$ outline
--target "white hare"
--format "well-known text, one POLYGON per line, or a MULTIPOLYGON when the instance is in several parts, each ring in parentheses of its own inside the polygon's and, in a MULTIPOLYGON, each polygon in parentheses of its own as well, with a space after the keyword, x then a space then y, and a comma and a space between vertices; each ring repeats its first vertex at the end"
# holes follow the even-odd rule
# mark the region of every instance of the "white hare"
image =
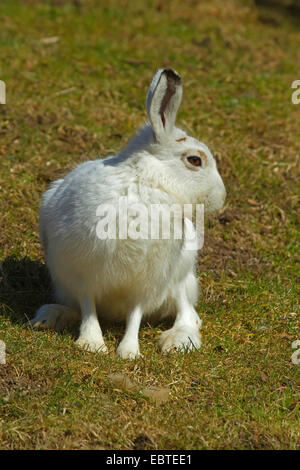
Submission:
POLYGON ((213 211, 222 208, 226 193, 214 159, 206 145, 191 137, 174 125, 182 94, 182 81, 177 72, 171 69, 160 69, 154 76, 147 95, 146 108, 149 120, 118 155, 81 164, 63 178, 53 183, 43 196, 40 214, 40 237, 46 256, 46 261, 55 289, 57 304, 44 305, 36 313, 31 323, 34 327, 62 329, 81 320, 80 332, 77 344, 91 351, 107 352, 98 318, 102 317, 115 321, 127 321, 125 334, 117 349, 117 354, 123 358, 134 358, 140 355, 138 336, 141 320, 156 315, 172 315, 176 318, 173 327, 160 335, 159 344, 163 352, 173 350, 186 351, 201 347, 200 333, 201 321, 194 308, 198 292, 195 270, 197 250, 186 249, 186 234, 196 230, 190 219, 178 220, 184 227, 184 236, 180 239, 121 237, 101 238, 97 232, 97 225, 99 221, 99 206, 108 205, 113 208, 118 217, 118 226, 129 224, 136 214, 130 211, 138 202, 148 208, 154 204, 165 206, 203 203, 206 211, 213 211), (127 214, 119 209, 119 202, 122 197, 127 202, 127 214))

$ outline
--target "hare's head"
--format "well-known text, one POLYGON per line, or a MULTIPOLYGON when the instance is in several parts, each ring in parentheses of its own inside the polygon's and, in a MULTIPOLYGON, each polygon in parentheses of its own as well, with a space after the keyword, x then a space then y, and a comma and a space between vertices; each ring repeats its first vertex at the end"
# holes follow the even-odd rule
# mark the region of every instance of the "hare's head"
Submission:
POLYGON ((155 75, 149 88, 146 101, 146 108, 152 131, 154 142, 147 148, 152 155, 159 160, 162 170, 161 175, 162 185, 174 194, 178 194, 181 199, 193 203, 204 203, 205 209, 211 211, 221 209, 225 201, 226 191, 222 180, 217 168, 215 159, 206 145, 196 139, 189 136, 182 130, 175 126, 176 115, 182 98, 182 81, 177 72, 171 69, 159 69, 155 75))

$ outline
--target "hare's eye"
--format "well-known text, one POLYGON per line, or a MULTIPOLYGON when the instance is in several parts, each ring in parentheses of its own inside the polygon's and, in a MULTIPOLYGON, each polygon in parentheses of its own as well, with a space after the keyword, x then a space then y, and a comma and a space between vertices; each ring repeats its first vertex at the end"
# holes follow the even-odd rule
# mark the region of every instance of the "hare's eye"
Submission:
POLYGON ((202 165, 202 161, 200 157, 198 156, 191 156, 186 159, 194 166, 198 166, 201 167, 202 165))

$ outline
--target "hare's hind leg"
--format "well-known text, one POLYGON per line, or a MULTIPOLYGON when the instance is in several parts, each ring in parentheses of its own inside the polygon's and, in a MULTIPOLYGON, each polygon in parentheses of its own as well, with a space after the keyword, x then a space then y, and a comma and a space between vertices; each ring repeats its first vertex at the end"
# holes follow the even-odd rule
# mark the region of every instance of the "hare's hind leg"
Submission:
POLYGON ((92 352, 98 352, 107 353, 107 348, 105 344, 100 326, 97 315, 95 303, 89 296, 85 296, 80 300, 81 314, 81 321, 80 332, 79 337, 76 342, 82 348, 92 352))
POLYGON ((193 273, 190 273, 182 283, 174 289, 172 297, 174 298, 177 306, 177 315, 174 324, 172 328, 162 333, 158 341, 158 343, 163 353, 174 351, 188 352, 201 347, 201 338, 199 330, 202 323, 190 299, 196 296, 191 291, 191 287, 194 286, 196 292, 197 286, 197 281, 193 273))
POLYGON ((45 304, 37 310, 33 319, 28 322, 33 328, 42 329, 53 329, 57 331, 61 331, 67 327, 71 327, 75 325, 79 320, 79 312, 67 306, 58 304, 45 304))
POLYGON ((129 315, 127 318, 126 328, 124 336, 117 349, 116 353, 124 359, 133 359, 140 356, 139 346, 138 339, 138 334, 143 313, 141 307, 137 306, 129 315))

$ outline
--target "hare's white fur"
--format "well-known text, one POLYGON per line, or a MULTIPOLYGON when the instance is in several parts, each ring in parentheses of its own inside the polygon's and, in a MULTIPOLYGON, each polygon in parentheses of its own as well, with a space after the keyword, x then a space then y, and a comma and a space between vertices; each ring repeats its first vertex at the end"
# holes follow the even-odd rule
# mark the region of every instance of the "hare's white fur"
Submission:
MULTIPOLYGON (((181 99, 182 88, 180 76, 170 68, 157 71, 149 88, 146 105, 149 121, 118 155, 100 160, 88 161, 78 166, 64 178, 53 183, 43 197, 40 214, 40 238, 45 252, 47 265, 54 285, 58 304, 43 305, 36 313, 31 325, 60 329, 81 319, 80 333, 77 344, 92 351, 107 351, 97 316, 119 321, 126 320, 126 332, 116 352, 123 358, 133 358, 139 355, 138 334, 141 320, 155 314, 176 316, 175 322, 172 328, 161 335, 159 343, 162 350, 188 350, 200 347, 200 319, 194 308, 197 298, 197 280, 195 275, 196 251, 186 250, 185 240, 172 239, 128 239, 102 240, 97 237, 96 228, 98 220, 97 209, 100 204, 112 204, 118 212, 119 197, 125 197, 129 207, 136 203, 142 203, 148 207, 152 204, 169 204, 204 203, 205 209, 211 211, 221 209, 225 198, 225 189, 214 159, 207 146, 174 126, 176 115, 181 99), (190 168, 185 158, 196 153, 204 155, 203 168, 190 168)), ((195 231, 193 223, 188 219, 184 219, 185 231, 195 231)), ((121 220, 124 214, 118 214, 121 220)))

